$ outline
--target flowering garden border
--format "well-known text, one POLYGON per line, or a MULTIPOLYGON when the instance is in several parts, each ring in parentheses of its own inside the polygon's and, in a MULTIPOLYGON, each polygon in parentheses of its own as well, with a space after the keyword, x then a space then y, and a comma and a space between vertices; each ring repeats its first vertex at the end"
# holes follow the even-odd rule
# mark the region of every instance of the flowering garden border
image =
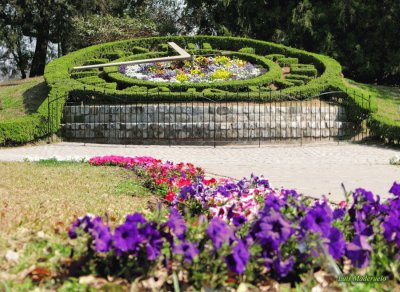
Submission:
MULTIPOLYGON (((203 170, 191 164, 164 162, 150 157, 130 157, 109 156, 92 158, 89 162, 93 165, 114 165, 132 169, 145 184, 164 198, 172 206, 169 213, 162 207, 146 218, 140 213, 127 215, 126 220, 112 231, 107 221, 102 218, 87 215, 74 221, 69 231, 70 238, 86 238, 87 264, 94 266, 95 273, 103 277, 111 275, 131 280, 140 279, 137 287, 146 288, 146 280, 153 275, 162 273, 164 278, 152 287, 171 289, 180 286, 185 289, 207 287, 216 289, 226 287, 236 288, 242 285, 249 287, 263 286, 269 281, 289 282, 293 286, 306 284, 300 281, 311 272, 327 273, 337 277, 345 273, 367 273, 390 281, 384 285, 396 286, 399 282, 400 260, 400 184, 394 183, 389 192, 394 196, 382 203, 379 197, 361 188, 357 189, 338 205, 333 205, 325 198, 315 201, 305 197, 294 190, 274 190, 265 178, 253 176, 236 182, 229 179, 205 179, 203 170)), ((340 283, 329 281, 330 287, 340 287, 340 283)), ((324 285, 314 281, 312 285, 324 285)))

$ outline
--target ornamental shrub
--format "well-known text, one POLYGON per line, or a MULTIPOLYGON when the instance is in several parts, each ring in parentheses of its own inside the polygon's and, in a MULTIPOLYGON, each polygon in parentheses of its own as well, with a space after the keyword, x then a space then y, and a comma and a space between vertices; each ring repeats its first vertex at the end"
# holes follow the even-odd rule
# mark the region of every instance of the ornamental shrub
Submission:
POLYGON ((255 54, 255 49, 251 47, 244 47, 246 48, 242 48, 238 51, 241 53, 254 54, 255 54))
POLYGON ((298 58, 281 58, 277 60, 278 64, 282 67, 284 66, 288 66, 292 64, 298 64, 299 61, 298 58))
POLYGON ((285 58, 285 55, 279 54, 269 54, 265 56, 266 58, 271 60, 273 61, 277 61, 281 59, 285 58))

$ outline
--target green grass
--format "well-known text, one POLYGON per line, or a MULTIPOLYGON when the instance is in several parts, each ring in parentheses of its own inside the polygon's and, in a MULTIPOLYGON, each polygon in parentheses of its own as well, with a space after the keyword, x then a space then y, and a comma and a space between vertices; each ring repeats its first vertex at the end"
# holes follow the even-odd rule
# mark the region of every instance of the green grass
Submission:
POLYGON ((23 80, 11 81, 0 83, 0 121, 30 114, 36 112, 38 108, 44 101, 48 94, 48 89, 43 77, 37 77, 35 78, 30 78, 23 80))
MULTIPOLYGON (((34 265, 55 273, 61 259, 69 256, 71 249, 66 243, 70 242, 67 236, 67 231, 72 220, 87 213, 103 215, 107 214, 111 225, 119 224, 127 214, 135 212, 148 210, 149 201, 154 202, 155 198, 148 190, 143 187, 131 171, 122 168, 112 167, 94 167, 80 161, 68 162, 50 159, 37 162, 0 162, 0 272, 0 291, 31 291, 33 287, 29 277, 22 282, 14 278, 30 269, 34 265), (20 255, 17 263, 8 262, 3 258, 8 249, 15 251, 20 255)), ((43 285, 54 285, 48 282, 43 281, 43 285)), ((41 286, 44 290, 51 287, 41 286)))
POLYGON ((378 109, 377 114, 382 117, 386 119, 391 120, 400 125, 400 88, 388 86, 367 84, 358 83, 350 79, 346 79, 350 86, 357 87, 365 91, 365 95, 371 95, 371 98, 375 99, 378 109))

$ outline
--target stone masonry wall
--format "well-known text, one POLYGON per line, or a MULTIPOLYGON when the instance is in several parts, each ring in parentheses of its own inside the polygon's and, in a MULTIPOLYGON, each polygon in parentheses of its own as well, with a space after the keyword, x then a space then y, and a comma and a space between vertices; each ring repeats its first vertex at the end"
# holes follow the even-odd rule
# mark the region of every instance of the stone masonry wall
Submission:
POLYGON ((339 105, 326 103, 289 102, 285 103, 189 103, 116 105, 83 105, 65 106, 63 122, 63 134, 65 138, 71 140, 104 143, 138 144, 148 141, 157 142, 167 141, 172 144, 184 141, 200 141, 204 143, 215 141, 225 141, 231 143, 244 142, 252 140, 257 140, 342 137, 350 126, 346 121, 345 108, 339 105))

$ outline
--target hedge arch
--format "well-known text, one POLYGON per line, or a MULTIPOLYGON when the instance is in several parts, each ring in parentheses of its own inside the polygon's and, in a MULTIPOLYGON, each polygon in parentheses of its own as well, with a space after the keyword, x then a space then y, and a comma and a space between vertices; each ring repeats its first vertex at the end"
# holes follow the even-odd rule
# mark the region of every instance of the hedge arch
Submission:
MULTIPOLYGON (((295 95, 302 98, 310 98, 322 92, 332 90, 346 90, 346 85, 343 81, 340 64, 332 58, 325 56, 269 42, 243 38, 208 36, 170 36, 166 37, 141 38, 96 45, 76 51, 53 61, 48 64, 45 71, 45 79, 50 89, 49 98, 50 102, 58 98, 61 105, 56 110, 58 119, 50 119, 51 126, 47 124, 48 106, 47 100, 39 107, 37 113, 21 118, 0 123, 0 143, 6 144, 15 143, 25 143, 47 135, 49 127, 55 133, 60 127, 60 119, 62 115, 63 103, 69 98, 95 98, 97 102, 102 101, 107 103, 151 100, 159 102, 168 101, 183 101, 196 100, 203 97, 215 100, 221 99, 228 101, 270 100, 295 95), (264 66, 268 69, 266 73, 255 78, 242 81, 236 83, 231 81, 214 83, 217 85, 191 84, 180 86, 174 85, 159 87, 155 84, 150 84, 118 74, 112 67, 104 70, 93 69, 82 71, 73 71, 72 67, 88 64, 93 64, 128 59, 140 59, 145 56, 169 55, 167 42, 172 41, 190 52, 196 54, 209 54, 218 51, 226 51, 264 66), (282 67, 290 67, 290 74, 282 79, 282 67), (272 90, 271 83, 278 90, 272 90)), ((364 112, 368 110, 361 100, 352 96, 352 103, 359 110, 364 112)), ((372 103, 372 110, 376 111, 376 105, 372 103)))

